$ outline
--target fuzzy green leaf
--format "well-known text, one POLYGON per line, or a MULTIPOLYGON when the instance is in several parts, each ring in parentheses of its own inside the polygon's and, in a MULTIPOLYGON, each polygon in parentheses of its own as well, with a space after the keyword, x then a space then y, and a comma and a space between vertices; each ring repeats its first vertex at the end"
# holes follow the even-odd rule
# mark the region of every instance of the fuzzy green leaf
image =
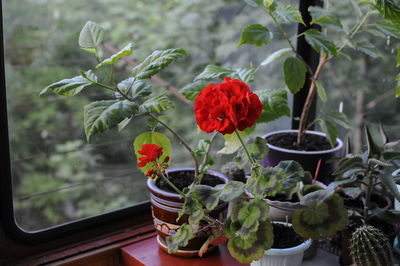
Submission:
POLYGON ((237 236, 229 239, 227 247, 231 255, 238 261, 242 263, 250 263, 255 260, 257 260, 264 256, 265 250, 270 248, 273 243, 273 228, 271 224, 267 221, 260 223, 256 232, 251 234, 246 238, 242 238, 237 236))
POLYGON ((192 197, 196 199, 204 206, 209 210, 210 210, 214 209, 217 205, 219 201, 219 198, 220 190, 206 185, 195 185, 191 191, 193 191, 191 193, 192 197))
POLYGON ((151 98, 142 103, 139 107, 139 113, 143 114, 150 113, 158 113, 166 110, 173 107, 173 105, 169 98, 165 95, 160 95, 151 98))
MULTIPOLYGON (((229 202, 241 196, 244 192, 245 184, 241 182, 237 181, 230 181, 230 182, 224 185, 223 186, 222 184, 223 188, 220 192, 219 198, 223 201, 225 202, 229 202)), ((217 187, 220 186, 219 184, 217 187)))
POLYGON ((193 234, 193 230, 192 226, 188 224, 183 224, 176 233, 175 235, 167 237, 166 240, 168 248, 168 253, 172 253, 176 252, 179 248, 180 247, 184 247, 188 244, 189 240, 193 238, 194 236, 193 234))
POLYGON ((248 149, 249 151, 252 155, 254 159, 258 160, 262 160, 268 155, 269 151, 269 149, 267 143, 265 139, 260 137, 256 137, 253 144, 248 145, 248 149))
POLYGON ((305 25, 304 20, 303 22, 302 16, 298 8, 290 5, 280 5, 274 12, 274 14, 278 19, 281 23, 289 23, 296 22, 305 25))
POLYGON ((92 136, 105 131, 118 125, 122 121, 126 118, 128 118, 137 113, 138 109, 138 105, 136 103, 125 100, 121 101, 117 100, 109 100, 105 101, 99 101, 93 102, 89 104, 84 107, 84 124, 85 132, 88 142, 92 136))
POLYGON ((273 196, 282 189, 283 183, 286 178, 282 170, 277 168, 267 167, 269 168, 262 168, 259 173, 254 171, 251 176, 247 181, 246 186, 247 190, 252 193, 255 198, 262 199, 266 196, 273 196))
POLYGON ((238 44, 238 46, 246 44, 257 45, 255 46, 260 46, 268 44, 271 40, 272 38, 272 33, 264 26, 260 24, 250 24, 244 28, 241 34, 241 38, 238 44))
POLYGON ((233 74, 235 71, 231 69, 227 69, 219 66, 213 65, 207 65, 203 72, 198 75, 194 80, 197 81, 201 80, 218 79, 222 79, 233 74))
POLYGON ((149 56, 140 64, 132 69, 132 77, 139 79, 148 79, 159 72, 173 62, 184 57, 188 55, 187 51, 183 49, 168 49, 161 51, 159 50, 155 51, 149 56))
MULTIPOLYGON (((155 144, 163 148, 163 152, 159 160, 160 161, 162 162, 167 156, 171 158, 171 144, 169 138, 164 135, 160 133, 156 132, 144 132, 135 138, 133 145, 136 157, 137 158, 141 157, 143 155, 141 155, 137 152, 142 149, 142 145, 145 144, 155 144)), ((148 164, 145 167, 139 168, 144 174, 146 174, 148 170, 151 166, 152 165, 148 164)))
MULTIPOLYGON (((319 204, 308 202, 310 207, 304 210, 299 210, 295 211, 292 221, 295 232, 304 238, 318 239, 321 237, 328 237, 333 236, 336 232, 345 228, 348 222, 348 218, 347 211, 345 210, 342 198, 336 194, 332 194, 329 198, 324 197, 320 197, 319 204)), ((315 193, 320 193, 324 190, 319 190, 306 195, 305 198, 306 198, 315 193)))
POLYGON ((290 91, 294 94, 298 92, 303 86, 305 82, 307 69, 303 61, 302 61, 296 57, 290 57, 286 58, 283 65, 283 69, 285 82, 290 91))
MULTIPOLYGON (((79 75, 70 79, 64 79, 55 83, 51 84, 41 91, 39 95, 41 96, 50 91, 59 95, 66 96, 73 96, 78 94, 79 93, 86 87, 87 87, 94 84, 91 82, 83 76, 79 75)), ((90 70, 83 74, 90 79, 97 82, 97 78, 95 74, 90 70)))
POLYGON ((315 82, 317 89, 317 93, 321 101, 325 103, 327 100, 327 96, 326 91, 324 87, 320 81, 316 80, 315 82))
POLYGON ((88 21, 84 26, 81 31, 79 35, 79 44, 81 48, 93 54, 95 54, 98 46, 99 46, 102 41, 104 37, 104 31, 101 27, 101 26, 94 22, 88 21))
POLYGON ((108 58, 104 60, 95 67, 98 68, 99 68, 106 65, 114 65, 118 60, 124 56, 129 56, 132 52, 133 48, 133 44, 131 43, 125 46, 125 47, 115 54, 108 58))
POLYGON ((332 121, 328 120, 321 120, 320 123, 321 130, 326 134, 331 147, 335 147, 336 143, 336 140, 338 135, 338 131, 336 126, 332 121))
POLYGON ((277 119, 283 116, 290 116, 291 110, 288 105, 287 94, 286 90, 266 90, 257 93, 260 99, 263 104, 263 109, 262 113, 260 117, 257 121, 259 123, 263 123, 272 121, 277 119))
POLYGON ((308 43, 313 47, 313 49, 319 53, 323 52, 332 55, 336 56, 337 54, 337 49, 333 42, 330 41, 327 36, 326 36, 322 33, 319 31, 314 29, 310 29, 310 30, 305 31, 305 38, 308 43))
POLYGON ((270 55, 263 61, 262 61, 260 65, 263 66, 265 66, 277 59, 283 56, 292 51, 290 48, 283 48, 281 49, 276 51, 270 55))
POLYGON ((286 177, 286 179, 293 179, 297 181, 297 182, 301 181, 304 176, 305 173, 303 168, 298 162, 290 160, 280 161, 279 164, 274 168, 279 168, 283 170, 283 172, 286 177))

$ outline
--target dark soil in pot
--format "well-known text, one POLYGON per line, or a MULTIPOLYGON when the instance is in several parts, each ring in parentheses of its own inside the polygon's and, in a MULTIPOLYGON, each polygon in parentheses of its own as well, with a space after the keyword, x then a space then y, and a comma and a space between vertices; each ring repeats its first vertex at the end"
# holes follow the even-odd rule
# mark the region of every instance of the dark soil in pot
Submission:
MULTIPOLYGON (((178 189, 182 190, 186 187, 190 186, 193 182, 194 178, 194 172, 192 171, 176 171, 178 172, 173 172, 168 175, 170 179, 170 180, 178 189)), ((207 174, 203 176, 201 184, 204 185, 212 186, 213 187, 219 184, 223 184, 222 180, 216 178, 210 175, 207 174)), ((164 180, 163 178, 157 178, 156 182, 156 186, 161 189, 165 191, 176 193, 164 180)))
POLYGON ((297 133, 278 133, 280 134, 275 134, 268 137, 266 139, 269 144, 282 148, 293 150, 310 151, 319 151, 328 150, 332 148, 330 144, 326 138, 322 136, 311 134, 305 134, 303 142, 300 146, 296 146, 297 138, 297 133))
POLYGON ((273 224, 274 241, 272 247, 273 248, 281 249, 285 248, 289 248, 297 246, 303 243, 304 239, 297 235, 294 231, 292 227, 289 227, 284 224, 280 224, 274 223, 273 224))

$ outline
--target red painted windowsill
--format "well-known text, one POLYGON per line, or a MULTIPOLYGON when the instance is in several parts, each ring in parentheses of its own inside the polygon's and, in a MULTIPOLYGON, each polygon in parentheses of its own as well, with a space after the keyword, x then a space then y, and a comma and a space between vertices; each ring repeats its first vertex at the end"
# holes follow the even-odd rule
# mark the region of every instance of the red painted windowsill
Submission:
POLYGON ((155 237, 152 237, 122 248, 122 259, 125 266, 170 266, 205 266, 203 265, 212 266, 243 266, 249 264, 241 264, 231 257, 225 245, 219 245, 218 250, 214 251, 209 255, 201 258, 183 258, 167 254, 159 248, 157 241, 155 237))

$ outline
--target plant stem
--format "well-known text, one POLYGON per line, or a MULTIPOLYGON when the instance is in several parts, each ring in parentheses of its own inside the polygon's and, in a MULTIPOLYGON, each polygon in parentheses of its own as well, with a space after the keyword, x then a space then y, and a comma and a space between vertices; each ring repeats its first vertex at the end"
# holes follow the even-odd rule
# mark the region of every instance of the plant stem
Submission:
POLYGON ((295 144, 299 147, 301 143, 304 135, 307 123, 309 111, 316 93, 316 81, 318 78, 324 66, 328 60, 328 57, 325 53, 320 60, 315 73, 312 79, 311 85, 303 108, 300 120, 299 131, 297 138, 297 143, 295 144))
POLYGON ((154 114, 150 113, 149 114, 150 116, 163 126, 173 134, 190 153, 194 161, 195 165, 195 178, 197 177, 199 170, 199 166, 198 161, 193 151, 187 143, 182 138, 176 131, 171 128, 165 123, 157 118, 154 114))
POLYGON ((218 132, 215 132, 212 136, 210 140, 210 142, 208 146, 205 154, 203 158, 203 161, 201 165, 199 177, 196 181, 195 184, 200 184, 203 176, 203 172, 206 164, 207 164, 208 159, 211 149, 213 143, 215 139, 218 134, 218 132))
POLYGON ((109 90, 116 92, 118 90, 114 88, 105 84, 101 83, 91 79, 90 78, 86 76, 87 77, 83 77, 92 83, 102 87, 109 90))
POLYGON ((187 196, 173 184, 163 173, 160 173, 161 177, 165 180, 163 181, 166 181, 168 185, 184 198, 187 196))
POLYGON ((241 144, 251 164, 255 164, 256 162, 246 147, 246 146, 237 129, 235 129, 235 133, 241 144))

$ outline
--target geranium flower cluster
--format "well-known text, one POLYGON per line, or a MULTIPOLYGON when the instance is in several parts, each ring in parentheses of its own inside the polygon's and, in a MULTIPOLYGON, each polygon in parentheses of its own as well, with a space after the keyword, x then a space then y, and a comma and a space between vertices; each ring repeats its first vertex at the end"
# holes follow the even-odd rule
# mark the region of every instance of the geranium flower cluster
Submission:
POLYGON ((163 152, 163 148, 155 144, 143 144, 141 148, 142 149, 138 151, 139 154, 144 156, 138 158, 139 162, 138 163, 138 167, 142 168, 146 166, 149 162, 150 163, 152 164, 151 168, 147 171, 146 176, 147 176, 152 179, 153 179, 157 178, 160 172, 164 172, 168 166, 169 157, 166 157, 161 164, 158 160, 161 156, 163 152))

